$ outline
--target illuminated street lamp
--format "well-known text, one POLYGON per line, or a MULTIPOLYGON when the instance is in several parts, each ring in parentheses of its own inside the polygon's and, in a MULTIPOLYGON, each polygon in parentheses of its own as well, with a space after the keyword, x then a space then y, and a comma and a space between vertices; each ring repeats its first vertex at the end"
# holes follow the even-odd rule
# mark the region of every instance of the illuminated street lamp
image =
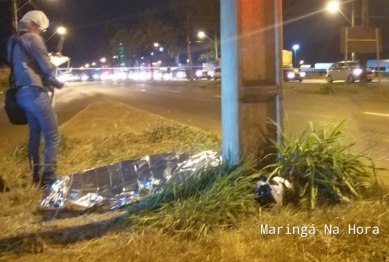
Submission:
POLYGON ((66 33, 67 31, 65 27, 60 27, 57 29, 57 33, 61 35, 67 34, 66 33))
POLYGON ((93 61, 92 66, 95 66, 97 64, 94 62, 93 61))
POLYGON ((85 64, 85 68, 89 68, 90 65, 89 64, 85 64))
POLYGON ((106 58, 101 58, 100 61, 101 63, 105 63, 106 62, 106 58))
MULTIPOLYGON (((352 4, 352 8, 351 21, 345 15, 341 10, 340 7, 339 1, 334 0, 329 2, 328 3, 326 9, 331 13, 335 13, 339 12, 351 26, 352 27, 356 26, 355 25, 355 1, 353 0, 351 0, 352 4)), ((352 60, 355 61, 355 52, 352 52, 351 57, 352 55, 352 60)))
POLYGON ((219 58, 218 51, 218 42, 216 32, 215 33, 215 40, 213 40, 206 35, 205 32, 201 31, 198 32, 198 37, 202 39, 202 38, 206 38, 210 40, 210 41, 214 43, 215 47, 214 46, 215 50, 215 58, 217 62, 219 58))
POLYGON ((154 47, 156 48, 159 47, 159 43, 154 43, 154 47))
POLYGON ((198 32, 198 36, 199 38, 203 38, 206 37, 205 33, 203 31, 199 31, 201 32, 198 32))
POLYGON ((355 22, 354 7, 354 1, 352 1, 353 6, 352 7, 352 17, 351 22, 345 15, 342 11, 341 11, 339 2, 335 0, 328 3, 326 9, 331 13, 335 13, 339 12, 352 27, 354 27, 355 22))
POLYGON ((50 39, 52 39, 50 38, 56 34, 63 35, 65 35, 67 31, 66 28, 61 26, 62 27, 58 27, 56 31, 51 35, 50 36, 46 41, 46 42, 50 39))
POLYGON ((294 51, 294 64, 296 64, 297 56, 297 50, 299 49, 299 45, 297 44, 296 44, 292 46, 292 48, 294 51))
POLYGON ((339 2, 337 1, 332 1, 327 4, 327 8, 326 8, 330 13, 334 13, 338 12, 339 8, 339 2))

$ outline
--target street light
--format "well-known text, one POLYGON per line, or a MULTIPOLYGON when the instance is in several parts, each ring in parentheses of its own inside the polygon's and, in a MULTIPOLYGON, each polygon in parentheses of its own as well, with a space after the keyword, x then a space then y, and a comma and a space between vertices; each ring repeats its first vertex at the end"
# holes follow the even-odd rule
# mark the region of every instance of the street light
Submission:
POLYGON ((206 37, 205 33, 203 31, 199 31, 201 32, 198 32, 198 36, 199 38, 203 38, 206 37))
POLYGON ((105 59, 104 57, 100 59, 101 64, 102 63, 105 63, 106 61, 106 57, 105 59))
POLYGON ((46 41, 46 42, 50 39, 52 39, 50 38, 56 34, 63 35, 65 35, 67 31, 66 28, 61 26, 62 27, 58 27, 56 31, 51 35, 50 36, 46 41))
POLYGON ((327 8, 326 8, 330 13, 334 13, 338 12, 339 8, 339 2, 337 1, 332 1, 327 4, 327 8))
MULTIPOLYGON (((355 25, 355 1, 353 0, 351 0, 352 4, 351 22, 349 18, 347 18, 343 12, 341 11, 339 1, 333 0, 327 4, 327 8, 326 8, 330 13, 334 13, 339 12, 351 26, 352 27, 356 26, 355 25)), ((355 52, 352 52, 351 57, 352 55, 352 61, 355 61, 355 52)))
POLYGON ((215 50, 215 57, 217 63, 219 59, 218 50, 218 45, 217 36, 215 32, 215 40, 213 40, 206 35, 205 32, 201 31, 198 32, 198 37, 201 38, 206 38, 210 40, 210 41, 214 43, 215 47, 214 46, 215 50))
POLYGON ((297 44, 296 44, 292 46, 292 48, 294 51, 294 64, 296 64, 297 56, 297 50, 299 49, 299 45, 297 44))
POLYGON ((61 35, 62 35, 66 34, 66 30, 67 32, 66 28, 61 26, 62 27, 58 27, 57 29, 57 33, 61 35))
POLYGON ((332 1, 327 4, 327 5, 326 9, 331 13, 335 13, 339 12, 352 27, 356 26, 355 25, 355 19, 354 2, 353 0, 351 1, 353 6, 352 7, 352 16, 351 20, 345 16, 345 14, 341 11, 339 2, 335 0, 332 1))

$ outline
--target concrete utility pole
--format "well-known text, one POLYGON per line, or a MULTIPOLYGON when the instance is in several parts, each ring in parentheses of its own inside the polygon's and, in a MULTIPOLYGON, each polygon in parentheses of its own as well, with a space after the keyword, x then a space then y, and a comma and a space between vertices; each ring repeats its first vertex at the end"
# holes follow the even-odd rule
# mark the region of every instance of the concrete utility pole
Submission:
MULTIPOLYGON (((189 68, 189 77, 190 81, 192 81, 194 77, 193 74, 193 67, 191 49, 191 44, 190 33, 192 28, 191 23, 191 21, 189 13, 187 13, 186 20, 187 18, 186 30, 187 28, 187 35, 186 39, 187 43, 187 65, 189 68)), ((188 12, 190 11, 186 11, 188 12)))
POLYGON ((193 63, 192 63, 191 46, 191 42, 189 32, 187 35, 187 63, 189 70, 189 77, 192 82, 194 76, 193 75, 193 71, 192 67, 193 63))
POLYGON ((17 11, 17 5, 16 0, 11 0, 12 19, 13 31, 16 32, 17 32, 18 28, 18 24, 17 11))
MULTIPOLYGON (((367 54, 364 53, 359 55, 359 63, 362 70, 363 70, 360 76, 360 84, 362 85, 366 85, 367 83, 367 74, 366 76, 367 68, 367 54)), ((369 21, 368 4, 368 0, 362 0, 362 8, 361 12, 362 16, 361 26, 364 27, 369 27, 369 21)))
POLYGON ((368 0, 361 0, 363 1, 362 4, 362 26, 367 27, 369 27, 369 17, 368 4, 368 0))
POLYGON ((218 34, 217 36, 218 32, 217 27, 215 27, 214 30, 214 38, 215 54, 215 58, 217 67, 219 65, 219 61, 218 46, 218 34))
MULTIPOLYGON (((352 8, 351 23, 351 27, 355 27, 355 0, 352 0, 352 8)), ((352 61, 356 61, 356 54, 357 53, 353 52, 351 54, 351 59, 352 61)))
POLYGON ((232 164, 237 162, 241 156, 260 158, 265 154, 270 144, 269 139, 281 140, 280 133, 276 126, 269 123, 269 118, 281 127, 282 116, 282 0, 221 0, 221 37, 222 97, 222 147, 223 157, 232 164))

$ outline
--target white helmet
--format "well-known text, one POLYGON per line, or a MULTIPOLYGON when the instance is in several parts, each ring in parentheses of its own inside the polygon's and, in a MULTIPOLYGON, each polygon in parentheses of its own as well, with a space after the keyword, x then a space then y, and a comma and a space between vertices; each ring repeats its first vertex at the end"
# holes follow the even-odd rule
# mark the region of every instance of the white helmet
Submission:
POLYGON ((33 10, 26 13, 19 22, 19 26, 21 29, 25 29, 28 27, 30 27, 38 29, 42 31, 46 30, 49 26, 49 21, 46 15, 41 11, 37 10, 33 10))
POLYGON ((272 177, 268 182, 268 177, 261 175, 255 189, 255 199, 262 205, 266 205, 273 204, 282 205, 285 192, 285 188, 287 189, 291 188, 290 182, 282 177, 276 176, 272 177))

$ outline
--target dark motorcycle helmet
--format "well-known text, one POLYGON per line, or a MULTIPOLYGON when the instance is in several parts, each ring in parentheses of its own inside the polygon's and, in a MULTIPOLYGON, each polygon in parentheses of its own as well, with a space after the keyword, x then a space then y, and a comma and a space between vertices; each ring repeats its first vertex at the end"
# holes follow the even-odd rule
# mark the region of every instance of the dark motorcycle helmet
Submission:
POLYGON ((261 205, 266 206, 272 205, 274 204, 278 205, 282 205, 286 189, 290 187, 290 182, 285 179, 278 176, 273 176, 268 182, 268 177, 261 175, 257 183, 255 190, 255 198, 261 205))

